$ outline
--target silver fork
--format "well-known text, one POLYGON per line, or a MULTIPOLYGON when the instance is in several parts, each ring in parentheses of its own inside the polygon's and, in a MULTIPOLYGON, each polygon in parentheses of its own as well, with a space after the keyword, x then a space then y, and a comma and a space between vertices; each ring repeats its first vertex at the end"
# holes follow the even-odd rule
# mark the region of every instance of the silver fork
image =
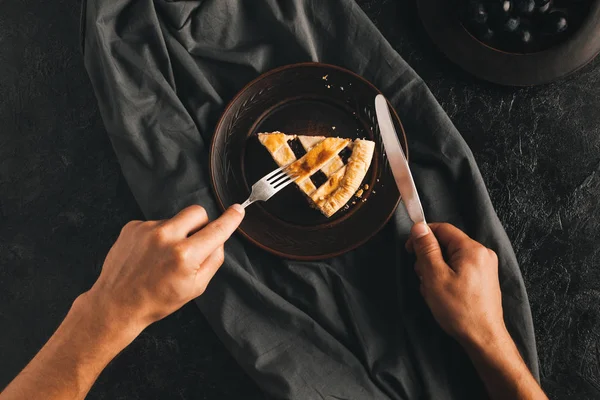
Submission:
POLYGON ((268 174, 254 184, 249 198, 241 205, 244 208, 257 201, 268 201, 270 198, 295 180, 296 176, 289 175, 286 171, 287 166, 276 169, 268 174))

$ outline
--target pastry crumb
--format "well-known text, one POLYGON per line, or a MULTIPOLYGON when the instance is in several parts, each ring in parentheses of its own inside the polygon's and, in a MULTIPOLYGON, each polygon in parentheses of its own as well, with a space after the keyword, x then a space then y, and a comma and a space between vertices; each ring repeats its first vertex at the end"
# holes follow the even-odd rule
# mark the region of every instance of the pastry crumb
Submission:
POLYGON ((334 126, 332 126, 332 130, 335 130, 337 128, 334 126))
POLYGON ((339 88, 343 91, 344 91, 344 87, 342 86, 339 88))
POLYGON ((361 198, 363 194, 364 190, 363 192, 363 189, 359 189, 356 193, 356 195, 355 193, 356 197, 361 198))
POLYGON ((325 75, 321 78, 326 81, 327 81, 328 77, 328 74, 325 75))
POLYGON ((368 190, 369 189, 369 185, 367 184, 365 184, 364 187, 365 190, 368 190))
POLYGON ((331 87, 331 85, 326 85, 326 86, 329 90, 331 87))
POLYGON ((353 200, 352 205, 355 205, 356 203, 356 201, 354 201, 353 200))

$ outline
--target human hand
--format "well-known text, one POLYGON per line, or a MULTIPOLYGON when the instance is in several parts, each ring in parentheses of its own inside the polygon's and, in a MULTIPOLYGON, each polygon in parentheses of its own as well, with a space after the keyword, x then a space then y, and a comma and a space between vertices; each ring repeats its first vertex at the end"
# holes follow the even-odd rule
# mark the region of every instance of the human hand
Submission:
POLYGON ((465 233, 450 224, 442 223, 425 224, 421 223, 413 225, 410 238, 406 244, 407 250, 416 254, 415 270, 421 281, 421 292, 435 319, 446 332, 463 344, 481 344, 493 339, 506 338, 508 334, 504 323, 498 272, 498 259, 496 253, 468 237, 465 233))
POLYGON ((167 316, 204 292, 210 280, 224 261, 224 243, 241 223, 245 211, 237 205, 227 210, 222 216, 210 223, 205 210, 196 204, 183 210, 171 219, 160 221, 131 221, 123 228, 117 240, 107 255, 99 278, 90 290, 81 296, 85 301, 92 304, 91 308, 100 318, 104 316, 121 329, 130 331, 133 337, 150 324, 167 316))

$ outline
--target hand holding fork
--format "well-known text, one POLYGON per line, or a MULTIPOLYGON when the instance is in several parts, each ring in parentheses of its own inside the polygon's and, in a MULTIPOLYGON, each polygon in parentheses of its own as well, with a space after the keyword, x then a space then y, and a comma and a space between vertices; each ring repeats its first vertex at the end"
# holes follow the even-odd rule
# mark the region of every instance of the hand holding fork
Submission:
POLYGON ((291 183, 293 183, 297 177, 297 174, 290 174, 287 169, 288 165, 277 169, 266 175, 252 186, 252 191, 249 197, 241 206, 245 208, 256 201, 267 201, 274 195, 291 183))

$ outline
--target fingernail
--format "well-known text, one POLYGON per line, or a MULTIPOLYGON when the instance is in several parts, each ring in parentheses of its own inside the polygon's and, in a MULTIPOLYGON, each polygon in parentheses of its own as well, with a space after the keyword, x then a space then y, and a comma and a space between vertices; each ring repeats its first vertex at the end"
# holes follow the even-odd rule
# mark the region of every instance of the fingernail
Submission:
POLYGON ((419 223, 414 224, 411 230, 411 234, 413 238, 418 239, 426 235, 430 232, 430 228, 424 223, 423 222, 419 222, 419 223))
POLYGON ((230 208, 235 210, 243 216, 244 214, 245 216, 245 211, 243 207, 239 204, 235 204, 230 207, 230 208))

